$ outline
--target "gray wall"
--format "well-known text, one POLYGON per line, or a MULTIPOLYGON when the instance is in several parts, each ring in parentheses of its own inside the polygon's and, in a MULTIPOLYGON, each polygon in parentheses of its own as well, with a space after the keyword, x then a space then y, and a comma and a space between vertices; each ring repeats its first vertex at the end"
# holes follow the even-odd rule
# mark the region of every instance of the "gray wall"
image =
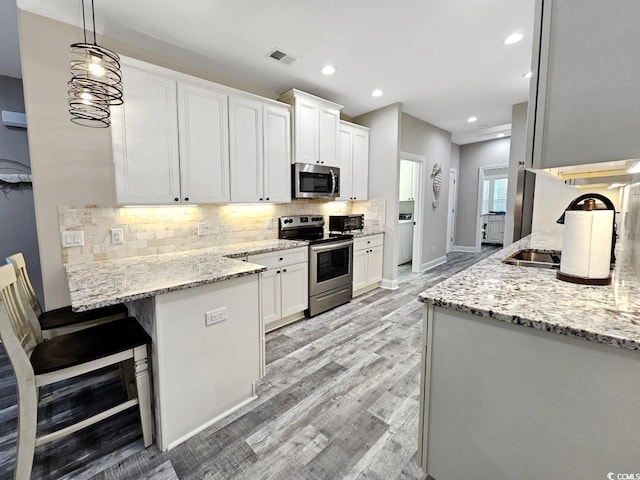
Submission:
POLYGON ((451 152, 450 169, 456 169, 459 173, 460 163, 460 145, 459 145, 452 143, 451 146, 451 152))
MULTIPOLYGON (((0 257, 0 263, 4 263, 4 259, 9 255, 20 252, 24 254, 30 278, 40 299, 43 299, 42 285, 36 228, 32 184, 21 184, 15 187, 11 187, 6 184, 0 184, 3 188, 0 194, 0 257)), ((0 122, 0 159, 6 159, 16 161, 26 165, 30 164, 27 134, 25 129, 9 127, 0 122)), ((24 99, 21 80, 0 75, 0 110, 4 110, 16 112, 24 112, 24 99)), ((9 169, 16 168, 0 161, 0 172, 9 173, 17 173, 9 169)))
MULTIPOLYGON (((42 273, 44 285, 44 298, 47 310, 70 304, 67 282, 62 262, 58 217, 58 205, 115 205, 115 194, 113 184, 111 135, 109 129, 92 129, 73 124, 69 119, 67 99, 67 83, 69 79, 68 45, 82 39, 81 29, 20 10, 18 15, 25 101, 28 124, 29 147, 34 177, 33 184, 42 273)), ((108 37, 99 37, 99 43, 121 54, 275 99, 279 92, 268 92, 257 86, 245 84, 195 64, 189 64, 166 55, 130 45, 108 37)))
POLYGON ((455 245, 459 247, 475 247, 477 231, 477 206, 479 167, 509 165, 510 143, 509 137, 487 141, 464 145, 460 146, 460 164, 458 186, 458 210, 456 218, 455 239, 455 245))
POLYGON ((452 150, 451 143, 451 133, 441 129, 408 114, 402 113, 401 142, 401 151, 426 157, 425 170, 422 175, 423 183, 421 187, 423 203, 422 210, 422 236, 423 240, 422 251, 422 258, 418 260, 422 269, 446 255, 447 210, 449 183, 449 169, 452 150), (439 205, 435 210, 431 205, 434 198, 431 175, 435 163, 440 163, 442 167, 442 186, 439 199, 439 205))
POLYGON ((355 118, 355 122, 370 128, 369 198, 385 198, 385 241, 383 267, 383 286, 387 288, 397 288, 397 222, 399 210, 399 166, 402 104, 396 103, 383 108, 355 118))
MULTIPOLYGON (((527 102, 512 105, 512 120, 511 139, 509 159, 509 173, 507 201, 507 209, 505 219, 505 246, 513 242, 514 230, 514 208, 516 208, 517 178, 518 180, 518 167, 520 162, 525 162, 527 111, 527 102)), ((517 208, 521 208, 522 204, 520 199, 517 208)))

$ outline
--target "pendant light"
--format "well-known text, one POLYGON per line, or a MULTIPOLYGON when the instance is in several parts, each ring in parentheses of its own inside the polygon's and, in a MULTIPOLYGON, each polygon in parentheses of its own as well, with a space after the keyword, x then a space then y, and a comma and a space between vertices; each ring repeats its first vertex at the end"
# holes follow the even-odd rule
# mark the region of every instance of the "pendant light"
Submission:
POLYGON ((98 128, 105 128, 110 126, 110 106, 123 104, 122 76, 120 69, 120 59, 117 54, 97 44, 96 37, 94 0, 91 0, 93 35, 93 43, 87 43, 87 35, 85 13, 85 0, 82 0, 82 8, 84 43, 75 43, 70 46, 70 63, 71 79, 68 83, 69 87, 69 110, 72 122, 84 126, 98 128))

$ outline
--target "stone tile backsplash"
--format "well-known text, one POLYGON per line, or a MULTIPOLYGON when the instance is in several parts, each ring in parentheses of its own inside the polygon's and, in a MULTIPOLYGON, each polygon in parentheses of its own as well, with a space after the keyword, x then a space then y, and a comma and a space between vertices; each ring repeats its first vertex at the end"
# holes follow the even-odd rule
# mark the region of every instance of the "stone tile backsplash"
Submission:
POLYGON ((621 234, 623 242, 631 242, 634 247, 626 249, 629 256, 626 261, 630 262, 635 271, 636 275, 640 276, 640 247, 640 218, 640 183, 635 183, 625 187, 624 198, 624 210, 622 222, 622 230, 621 234))
POLYGON ((216 205, 149 207, 113 207, 91 206, 76 207, 62 206, 58 208, 60 231, 84 231, 84 246, 62 248, 63 263, 83 263, 164 253, 278 238, 278 218, 287 215, 322 214, 328 226, 328 215, 363 213, 365 217, 365 228, 384 227, 384 199, 364 202, 342 202, 296 201, 286 204, 216 205), (122 228, 124 240, 122 244, 111 244, 111 232, 112 228, 122 228), (199 236, 197 226, 202 223, 207 225, 207 234, 199 236), (269 221, 273 226, 268 228, 269 221))

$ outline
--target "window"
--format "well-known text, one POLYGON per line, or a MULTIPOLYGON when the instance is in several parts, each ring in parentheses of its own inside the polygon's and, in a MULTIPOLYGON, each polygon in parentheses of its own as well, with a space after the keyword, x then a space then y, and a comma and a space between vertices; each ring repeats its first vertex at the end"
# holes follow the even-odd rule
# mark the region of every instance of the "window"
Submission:
POLYGON ((482 213, 487 214, 490 212, 506 212, 507 190, 508 180, 506 176, 503 177, 492 177, 484 179, 483 200, 483 206, 482 213))

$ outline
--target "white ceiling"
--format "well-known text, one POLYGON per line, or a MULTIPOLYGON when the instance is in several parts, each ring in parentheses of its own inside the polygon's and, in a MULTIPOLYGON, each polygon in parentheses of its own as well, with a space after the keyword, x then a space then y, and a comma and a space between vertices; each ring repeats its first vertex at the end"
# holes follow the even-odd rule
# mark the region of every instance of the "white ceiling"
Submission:
MULTIPOLYGON (((191 52, 194 58, 204 59, 212 70, 279 92, 295 87, 345 105, 344 114, 355 116, 395 102, 402 102, 404 111, 455 134, 453 139, 477 138, 472 132, 511 123, 511 105, 528 100, 528 81, 521 76, 530 69, 531 44, 534 0, 347 0, 232 0, 192 0, 179 2, 174 0, 96 0, 97 31, 123 41, 164 51, 191 52), (300 59, 289 67, 265 56, 275 46, 300 59), (524 40, 514 45, 505 45, 501 42, 512 32, 524 32, 524 40), (339 69, 332 77, 323 76, 319 71, 328 62, 339 69), (384 96, 374 99, 369 93, 376 88, 384 89, 384 96), (475 124, 466 123, 469 116, 479 117, 475 124)), ((80 0, 17 0, 20 8, 68 23, 81 25, 80 0)))

